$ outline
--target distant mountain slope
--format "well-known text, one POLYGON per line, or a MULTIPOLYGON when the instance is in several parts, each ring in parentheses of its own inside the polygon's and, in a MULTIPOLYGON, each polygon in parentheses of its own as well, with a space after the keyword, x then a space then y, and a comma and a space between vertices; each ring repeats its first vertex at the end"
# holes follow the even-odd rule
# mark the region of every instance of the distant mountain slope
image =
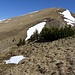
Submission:
MULTIPOLYGON (((35 12, 34 12, 20 16, 11 18, 1 21, 0 22, 0 50, 1 50, 14 45, 18 43, 21 38, 26 38, 27 34, 27 30, 31 27, 41 22, 45 22, 48 24, 45 24, 49 27, 55 25, 53 26, 61 27, 66 25, 67 23, 68 22, 64 21, 64 16, 61 14, 60 15, 60 11, 62 13, 63 12, 67 9, 57 8, 49 8, 47 9, 42 10, 35 12)), ((75 16, 72 12, 72 16, 74 17, 75 16)))

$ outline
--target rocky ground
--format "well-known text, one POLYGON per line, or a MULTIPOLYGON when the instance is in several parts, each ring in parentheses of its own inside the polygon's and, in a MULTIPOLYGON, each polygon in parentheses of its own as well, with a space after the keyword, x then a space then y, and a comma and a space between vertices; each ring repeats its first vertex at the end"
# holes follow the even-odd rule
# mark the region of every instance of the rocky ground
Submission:
POLYGON ((75 37, 70 37, 68 38, 62 39, 51 42, 37 43, 32 42, 32 43, 27 44, 23 46, 17 47, 18 46, 14 46, 12 47, 7 49, 0 52, 0 75, 75 75, 75 37), (16 55, 23 55, 27 58, 23 59, 21 62, 20 61, 18 65, 12 64, 7 64, 7 65, 2 61, 5 60, 11 57, 11 56, 15 56, 16 55))

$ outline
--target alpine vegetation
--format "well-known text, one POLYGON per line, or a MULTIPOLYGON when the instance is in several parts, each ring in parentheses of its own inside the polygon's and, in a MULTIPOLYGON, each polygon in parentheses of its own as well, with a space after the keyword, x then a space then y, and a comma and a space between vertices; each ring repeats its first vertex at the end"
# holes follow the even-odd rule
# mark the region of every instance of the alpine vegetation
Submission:
POLYGON ((74 28, 69 25, 70 26, 65 26, 64 28, 60 28, 60 29, 56 27, 47 28, 46 26, 44 27, 40 33, 38 33, 37 29, 32 36, 31 36, 29 40, 32 41, 36 41, 34 40, 39 41, 52 41, 57 40, 63 38, 70 37, 68 36, 73 36, 75 33, 74 28))
POLYGON ((27 38, 24 40, 28 40, 35 31, 37 29, 39 33, 40 33, 44 26, 45 26, 46 22, 42 22, 40 23, 39 23, 32 27, 28 29, 27 34, 27 38))

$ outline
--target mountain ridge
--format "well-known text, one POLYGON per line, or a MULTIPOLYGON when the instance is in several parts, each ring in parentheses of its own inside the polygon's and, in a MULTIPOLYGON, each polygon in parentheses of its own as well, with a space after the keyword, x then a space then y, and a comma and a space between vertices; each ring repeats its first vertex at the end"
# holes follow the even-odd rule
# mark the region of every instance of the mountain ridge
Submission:
MULTIPOLYGON (((64 21, 70 18, 64 15, 63 12, 66 12, 66 9, 56 8, 50 8, 52 9, 48 9, 42 10, 38 12, 33 13, 13 18, 10 18, 4 21, 2 22, 4 23, 0 23, 0 75, 32 75, 75 75, 75 35, 73 36, 64 38, 49 42, 50 41, 42 42, 37 42, 33 41, 31 42, 27 42, 27 39, 25 45, 17 46, 20 40, 22 43, 22 40, 27 38, 28 36, 27 31, 32 28, 41 23, 47 27, 50 28, 51 26, 59 28, 67 26, 69 21, 64 21)), ((74 14, 70 14, 68 15, 74 18, 72 15, 74 14)), ((68 13, 70 13, 69 11, 68 13)), ((32 32, 31 30, 30 32, 32 32)))
POLYGON ((27 34, 27 30, 31 27, 41 22, 46 21, 46 22, 51 21, 49 23, 52 25, 54 25, 58 27, 65 26, 66 24, 66 22, 62 19, 64 18, 63 15, 59 14, 59 12, 62 12, 67 9, 57 8, 47 8, 49 9, 44 9, 37 12, 31 13, 21 16, 10 18, 3 21, 2 22, 1 24, 0 22, 0 37, 1 35, 0 40, 0 50, 3 49, 7 48, 8 47, 12 46, 18 43, 21 38, 23 39, 26 38, 27 34), (11 40, 15 39, 15 41, 14 42, 11 40), (7 42, 7 46, 6 44, 7 42))

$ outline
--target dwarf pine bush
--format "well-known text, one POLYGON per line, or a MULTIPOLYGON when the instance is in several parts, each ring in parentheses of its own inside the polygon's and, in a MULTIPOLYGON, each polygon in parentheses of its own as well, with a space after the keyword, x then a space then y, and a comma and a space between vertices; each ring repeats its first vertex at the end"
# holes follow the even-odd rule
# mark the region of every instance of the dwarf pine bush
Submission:
POLYGON ((18 44, 16 45, 18 46, 25 45, 25 39, 20 39, 18 44))
POLYGON ((65 26, 64 28, 60 28, 60 29, 56 27, 52 27, 50 28, 44 27, 40 33, 38 33, 37 29, 32 36, 30 38, 31 41, 36 41, 34 40, 41 41, 51 41, 58 40, 59 39, 68 37, 74 35, 75 33, 74 29, 70 26, 65 26))

